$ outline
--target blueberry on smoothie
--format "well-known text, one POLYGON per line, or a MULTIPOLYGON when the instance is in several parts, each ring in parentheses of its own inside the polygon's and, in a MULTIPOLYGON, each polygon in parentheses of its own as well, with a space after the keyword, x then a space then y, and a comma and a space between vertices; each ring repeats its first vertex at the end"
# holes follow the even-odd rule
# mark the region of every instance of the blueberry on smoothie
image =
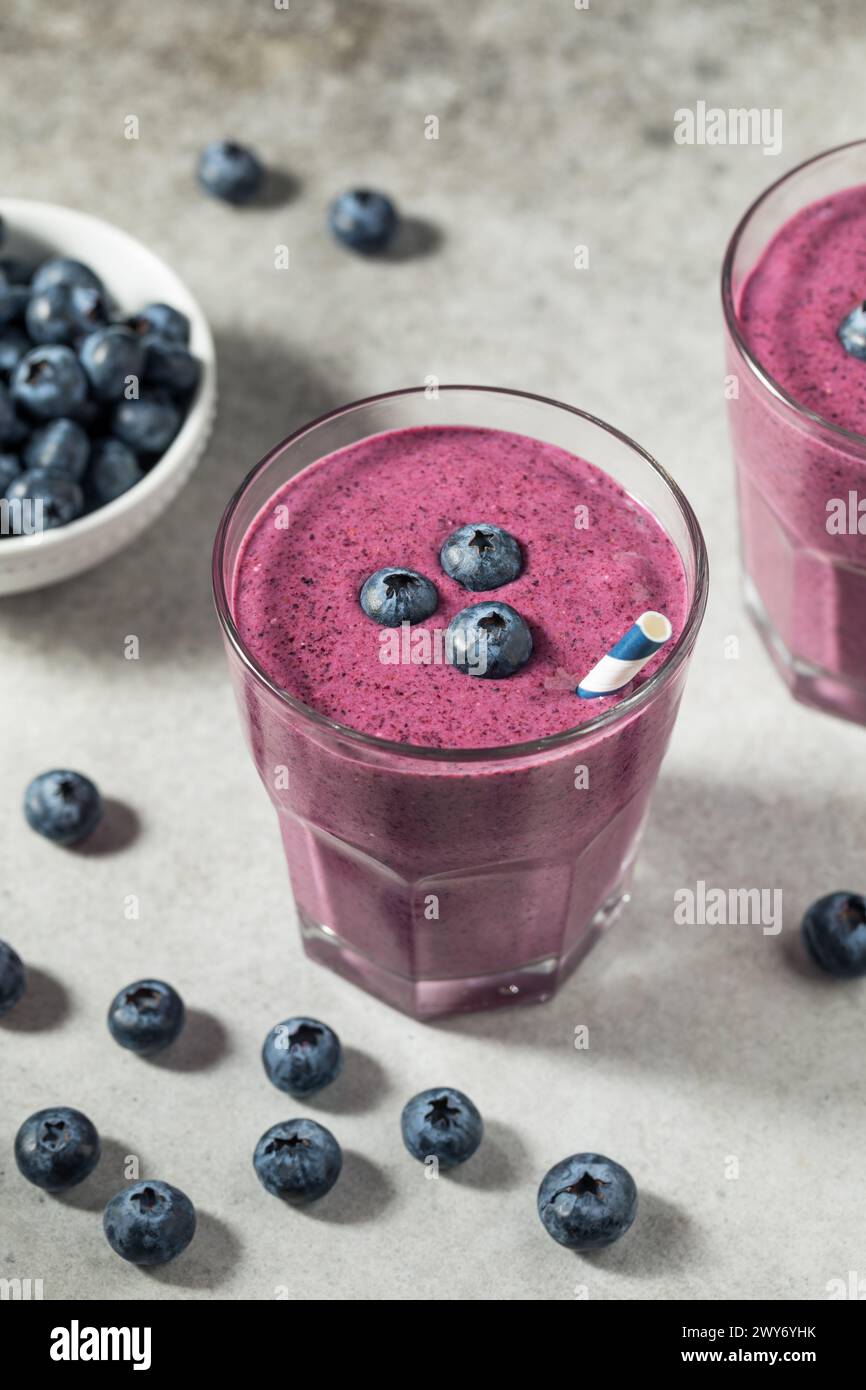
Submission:
POLYGON ((27 787, 24 800, 25 817, 33 830, 56 843, 68 846, 80 842, 92 833, 101 821, 103 810, 100 793, 92 781, 78 772, 66 770, 52 770, 35 777, 27 787))
POLYGON ((836 892, 819 899, 809 907, 802 921, 802 933, 805 944, 813 960, 825 971, 840 978, 854 978, 866 974, 866 899, 858 894, 847 892, 836 892))
POLYGON ((401 1130, 404 1143, 409 1153, 421 1162, 433 1156, 443 1169, 459 1165, 469 1159, 480 1145, 483 1135, 483 1121, 478 1109, 465 1094, 451 1087, 429 1088, 416 1095, 406 1103, 401 1116, 401 1130))
POLYGON ((72 258, 59 256, 46 259, 34 272, 31 283, 31 289, 34 294, 60 286, 92 289, 104 295, 102 283, 93 271, 85 264, 72 258))
POLYGON ((176 435, 181 423, 181 413, 166 392, 155 391, 136 399, 121 400, 115 407, 112 424, 113 432, 136 452, 150 454, 162 454, 176 435))
POLYGON ((98 507, 116 499, 143 478, 144 473, 133 451, 119 439, 107 437, 94 442, 90 468, 88 473, 85 492, 87 499, 93 507, 98 507))
POLYGON ((0 940, 0 1017, 14 1007, 26 991, 26 971, 24 965, 16 951, 7 942, 0 940))
POLYGON ((262 1058, 266 1074, 275 1087, 298 1098, 311 1094, 329 1084, 336 1078, 342 1067, 342 1051, 339 1038, 331 1028, 315 1019, 304 1017, 296 1017, 285 1020, 270 1030, 263 1045, 262 1058))
POLYGON ((850 354, 861 360, 866 361, 866 301, 855 306, 851 311, 842 321, 837 331, 837 335, 844 349, 850 354))
POLYGON ((187 346, 190 338, 190 322, 186 315, 169 305, 157 302, 149 305, 138 314, 131 317, 128 322, 130 329, 140 338, 149 338, 153 336, 187 346))
POLYGON ((541 1182, 537 1198, 538 1213, 543 1225, 555 1241, 573 1250, 586 1251, 609 1246, 621 1237, 633 1223, 637 1210, 637 1188, 626 1168, 600 1154, 580 1153, 568 1157, 550 1169, 541 1182))
POLYGON ((368 616, 381 625, 397 628, 403 622, 418 623, 432 615, 438 605, 437 590, 430 580, 416 571, 395 566, 380 569, 370 576, 362 586, 359 597, 360 606, 368 616))
POLYGON ((299 1203, 320 1199, 334 1186, 342 1169, 342 1153, 339 1143, 328 1129, 311 1119, 295 1118, 276 1124, 264 1133, 256 1146, 253 1158, 254 1167, 259 1180, 268 1192, 287 1201, 299 1203))
POLYGON ((523 560, 520 545, 510 533, 493 523, 479 522, 464 525, 455 530, 444 542, 440 551, 440 562, 445 573, 465 588, 474 591, 486 591, 511 582, 521 574, 523 560))
POLYGON ((29 414, 38 419, 47 419, 71 415, 85 400, 87 393, 87 380, 76 355, 69 346, 49 344, 32 349, 18 362, 12 377, 12 394, 16 403, 29 414))
POLYGON ((451 621, 446 632, 446 650, 453 665, 461 672, 477 677, 497 679, 511 676, 528 661, 533 649, 531 632, 522 616, 510 605, 500 602, 482 602, 461 610, 451 621))
POLYGON ((62 473, 75 482, 80 482, 84 474, 90 454, 90 443, 87 433, 79 423, 71 419, 59 417, 34 430, 27 443, 23 456, 25 467, 29 469, 51 470, 62 473))
MULTIPOLYGON (((82 489, 72 478, 56 469, 28 469, 15 477, 7 487, 5 495, 8 502, 28 503, 33 508, 31 520, 35 530, 48 530, 68 524, 82 513, 84 504, 82 489)), ((22 528, 22 534, 30 533, 22 528)))
POLYGON ((193 1204, 184 1192, 163 1180, 137 1181, 121 1191, 108 1202, 103 1215, 103 1229, 109 1244, 120 1257, 135 1265, 146 1266, 165 1264, 180 1255, 192 1241, 196 1227, 196 1212, 193 1204))
POLYGON ((162 981, 144 978, 120 990, 110 1005, 107 1022, 112 1036, 119 1045, 142 1056, 152 1056, 162 1051, 177 1039, 185 1023, 185 1006, 180 996, 173 987, 162 981))
POLYGON ((353 250, 368 254, 383 251, 392 240, 398 225, 398 216, 393 202, 383 194, 373 191, 360 189, 346 192, 335 199, 329 210, 329 225, 332 232, 339 241, 353 250))
POLYGON ((244 204, 252 200, 260 190, 264 180, 264 168, 253 151, 233 141, 221 140, 207 144, 200 157, 198 167, 198 179, 203 189, 212 196, 236 205, 244 204))
POLYGON ((142 342, 132 330, 123 326, 117 324, 99 328, 86 337, 80 347, 80 361, 88 380, 93 395, 100 401, 119 400, 123 395, 130 377, 138 379, 143 372, 145 354, 142 342))
POLYGON ((101 1151, 99 1136, 92 1122, 80 1111, 67 1107, 53 1107, 32 1114, 20 1127, 15 1138, 15 1157, 19 1170, 28 1181, 51 1193, 61 1192, 82 1182, 96 1167, 101 1151))

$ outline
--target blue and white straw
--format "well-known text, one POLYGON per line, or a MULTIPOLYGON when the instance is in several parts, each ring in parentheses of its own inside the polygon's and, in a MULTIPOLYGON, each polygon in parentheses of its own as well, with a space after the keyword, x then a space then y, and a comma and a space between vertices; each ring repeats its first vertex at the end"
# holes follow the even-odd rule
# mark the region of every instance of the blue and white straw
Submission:
POLYGON ((603 697, 617 692, 630 682, 661 646, 669 640, 672 634, 672 624, 662 613, 648 610, 640 616, 632 626, 577 686, 576 693, 583 699, 603 697))

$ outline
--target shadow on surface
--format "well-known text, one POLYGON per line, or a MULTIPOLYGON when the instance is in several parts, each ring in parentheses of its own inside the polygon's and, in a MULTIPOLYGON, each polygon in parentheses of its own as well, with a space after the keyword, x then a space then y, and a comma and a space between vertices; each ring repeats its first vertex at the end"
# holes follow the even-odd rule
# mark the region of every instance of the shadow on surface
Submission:
POLYGON ((109 855, 123 850, 135 842, 141 832, 141 823, 137 812, 131 807, 112 798, 105 798, 103 819, 94 833, 77 848, 76 852, 86 857, 109 855))
POLYGON ((605 1249, 575 1254, 576 1260, 586 1268, 594 1266, 604 1270, 642 1278, 665 1277, 674 1272, 681 1273, 694 1263, 698 1254, 697 1242, 691 1221, 681 1208, 649 1191, 641 1191, 637 1217, 633 1226, 619 1241, 605 1249))
POLYGON ((154 1067, 175 1072, 191 1072, 205 1070, 217 1064, 228 1052, 228 1034, 222 1022, 213 1015, 198 1009, 187 1009, 184 1027, 178 1039, 163 1052, 145 1060, 154 1067))
MULTIPOLYGON (((111 1138, 101 1137, 101 1157, 94 1172, 81 1184, 57 1195, 56 1199, 64 1205, 83 1210, 102 1212, 110 1199, 123 1189, 128 1180, 124 1172, 125 1161, 134 1151, 111 1138)), ((135 1153, 139 1165, 143 1167, 140 1154, 135 1153)))
POLYGON ((282 1205, 292 1208, 290 1214, 339 1225, 360 1224, 375 1220, 393 1199, 394 1187, 388 1175, 365 1157, 352 1150, 343 1150, 343 1170, 334 1188, 318 1201, 295 1207, 288 1203, 282 1205))
POLYGON ((25 963, 27 971, 27 990, 16 1005, 0 1018, 0 1031, 29 1032, 49 1031, 61 1025, 70 1012, 70 999, 66 988, 58 979, 39 968, 30 966, 25 963))
POLYGON ((373 1109, 389 1088, 385 1072, 379 1062, 372 1056, 352 1047, 346 1047, 344 1051, 343 1067, 340 1074, 332 1084, 315 1093, 309 1102, 318 1111, 334 1114, 358 1113, 373 1109))
POLYGON ((141 1273, 157 1282, 182 1288, 211 1290, 218 1288, 230 1274, 241 1253, 241 1243, 233 1231, 222 1221, 209 1212, 198 1210, 195 1235, 190 1245, 176 1260, 160 1266, 142 1267, 141 1273))

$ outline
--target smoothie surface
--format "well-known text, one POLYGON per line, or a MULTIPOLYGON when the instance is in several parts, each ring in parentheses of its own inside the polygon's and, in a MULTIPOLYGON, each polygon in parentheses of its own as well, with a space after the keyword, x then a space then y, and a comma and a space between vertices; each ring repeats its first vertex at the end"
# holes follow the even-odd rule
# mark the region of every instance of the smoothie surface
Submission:
POLYGON ((287 482, 253 521, 240 550, 234 579, 233 613, 242 641, 274 683, 323 715, 365 733, 400 742, 442 748, 495 747, 553 734, 590 720, 633 691, 592 700, 579 699, 572 689, 644 610, 665 612, 673 626, 673 641, 654 656, 636 680, 646 681, 663 661, 683 627, 689 603, 680 554, 658 522, 601 469, 554 446, 516 434, 466 427, 436 426, 389 432, 368 438, 317 461, 287 482), (400 641, 400 630, 381 627, 362 612, 357 597, 366 577, 383 566, 419 570, 437 586, 440 606, 432 616, 414 627, 443 632, 454 615, 471 604, 491 600, 507 602, 523 616, 532 631, 534 651, 525 667, 504 680, 465 675, 446 664, 383 664, 383 641, 400 641), (512 533, 522 545, 525 568, 515 581, 485 592, 470 592, 445 575, 438 560, 441 543, 458 526, 472 522, 492 522, 512 533), (589 523, 581 530, 575 523, 586 506, 589 523))
POLYGON ((866 434, 866 363, 845 351, 836 334, 842 319, 860 302, 866 301, 866 185, 850 188, 806 206, 784 224, 769 243, 741 288, 737 312, 744 338, 758 361, 795 401, 842 428, 866 434))

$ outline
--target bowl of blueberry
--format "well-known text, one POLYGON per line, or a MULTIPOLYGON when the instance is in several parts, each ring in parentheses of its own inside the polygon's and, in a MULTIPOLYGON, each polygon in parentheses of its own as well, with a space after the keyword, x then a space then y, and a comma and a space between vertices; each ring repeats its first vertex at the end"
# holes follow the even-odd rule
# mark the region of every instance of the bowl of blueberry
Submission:
POLYGON ((0 595, 38 588, 71 577, 103 561, 137 536, 171 504, 199 461, 212 428, 216 402, 215 348, 206 318, 186 286, 164 262, 129 234, 86 213, 35 201, 0 198, 0 595))

